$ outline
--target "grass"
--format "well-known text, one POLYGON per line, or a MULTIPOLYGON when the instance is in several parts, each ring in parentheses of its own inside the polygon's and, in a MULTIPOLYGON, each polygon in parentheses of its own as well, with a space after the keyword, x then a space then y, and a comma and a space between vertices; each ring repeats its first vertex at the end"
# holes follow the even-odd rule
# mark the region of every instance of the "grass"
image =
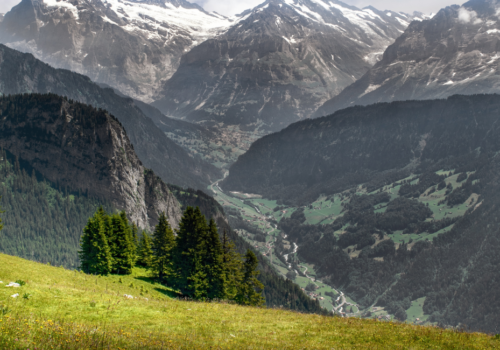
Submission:
POLYGON ((119 277, 96 277, 0 254, 0 278, 4 283, 0 288, 0 303, 11 309, 4 317, 0 312, 0 349, 7 349, 253 349, 471 349, 498 348, 500 343, 495 337, 483 334, 458 332, 436 328, 352 318, 337 318, 297 313, 276 309, 251 308, 221 303, 202 303, 182 301, 171 298, 172 292, 167 288, 150 283, 141 269, 131 276, 119 277), (26 285, 20 288, 6 288, 5 283, 19 279, 26 280, 26 285), (31 293, 31 299, 11 298, 13 293, 31 293), (139 295, 140 287, 148 291, 148 299, 139 295), (123 294, 133 294, 136 299, 125 299, 123 294))

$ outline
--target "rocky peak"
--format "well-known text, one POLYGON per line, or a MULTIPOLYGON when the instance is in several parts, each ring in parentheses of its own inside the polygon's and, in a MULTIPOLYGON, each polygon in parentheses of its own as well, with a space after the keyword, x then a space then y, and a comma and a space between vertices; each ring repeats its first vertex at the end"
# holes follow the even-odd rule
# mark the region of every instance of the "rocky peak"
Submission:
POLYGON ((127 95, 146 102, 152 101, 152 96, 163 81, 170 77, 178 67, 181 55, 203 41, 214 36, 232 24, 231 20, 225 17, 208 13, 198 6, 183 0, 140 0, 133 1, 111 0, 24 0, 5 15, 5 20, 0 23, 0 42, 20 51, 31 53, 40 59, 58 68, 69 69, 89 76, 92 80, 112 86, 127 95))
POLYGON ((499 2, 495 0, 474 0, 466 3, 462 6, 450 6, 443 9, 430 19, 419 22, 413 22, 395 43, 387 48, 381 61, 374 66, 367 74, 324 105, 314 114, 318 117, 352 105, 365 105, 379 102, 400 100, 442 98, 457 94, 496 93, 500 91, 499 43, 500 35, 499 2))
POLYGON ((238 16, 238 21, 228 29, 226 33, 204 42, 183 56, 179 69, 158 94, 154 105, 167 115, 202 123, 221 123, 225 125, 238 125, 247 130, 279 130, 294 121, 308 117, 324 102, 358 79, 379 59, 385 48, 399 36, 410 22, 411 16, 388 11, 375 13, 371 8, 360 9, 335 1, 311 0, 270 0, 238 16))

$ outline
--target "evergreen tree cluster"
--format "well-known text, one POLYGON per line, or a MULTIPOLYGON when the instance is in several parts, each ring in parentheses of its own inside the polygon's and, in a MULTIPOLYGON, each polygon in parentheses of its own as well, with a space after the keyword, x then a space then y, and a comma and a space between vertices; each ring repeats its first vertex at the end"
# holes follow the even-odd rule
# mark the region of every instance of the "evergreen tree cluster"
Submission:
POLYGON ((150 270, 154 278, 180 291, 184 297, 199 300, 233 300, 239 304, 259 306, 264 305, 263 285, 257 278, 259 274, 257 256, 249 249, 243 258, 236 251, 234 246, 225 233, 221 239, 214 219, 208 222, 199 208, 187 207, 176 233, 171 227, 164 213, 160 215, 159 221, 151 238, 145 231, 136 244, 137 230, 134 225, 130 225, 124 212, 110 216, 101 208, 89 219, 82 235, 80 257, 82 270, 87 273, 105 275, 112 273, 117 274, 130 274, 134 265, 142 266, 150 270))
POLYGON ((83 231, 83 235, 81 239, 81 249, 79 253, 80 257, 81 267, 84 272, 91 274, 106 275, 112 273, 125 275, 131 273, 136 261, 136 248, 135 237, 138 230, 135 224, 130 224, 124 211, 118 214, 108 215, 101 206, 94 215, 89 220, 83 231))
POLYGON ((75 268, 79 265, 78 252, 81 230, 89 216, 101 205, 110 210, 111 206, 107 202, 89 197, 85 194, 77 192, 71 192, 66 189, 45 180, 31 168, 21 162, 4 150, 0 150, 0 207, 3 211, 2 218, 3 231, 0 237, 0 252, 58 266, 62 265, 68 268, 75 268))

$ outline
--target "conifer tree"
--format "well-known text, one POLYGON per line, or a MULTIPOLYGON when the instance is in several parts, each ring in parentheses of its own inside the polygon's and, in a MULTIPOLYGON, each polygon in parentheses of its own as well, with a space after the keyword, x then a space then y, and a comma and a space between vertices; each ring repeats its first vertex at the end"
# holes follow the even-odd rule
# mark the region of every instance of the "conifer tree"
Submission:
POLYGON ((131 274, 135 259, 135 248, 130 227, 125 213, 121 212, 120 214, 116 214, 111 217, 112 246, 111 253, 113 260, 113 273, 120 274, 131 274))
POLYGON ((153 265, 153 252, 151 239, 147 233, 143 232, 139 244, 137 252, 137 265, 147 268, 151 268, 153 265))
POLYGON ((87 224, 83 231, 83 235, 81 239, 81 249, 79 252, 81 267, 84 272, 91 274, 106 275, 110 273, 112 269, 112 259, 110 250, 105 233, 105 224, 102 216, 102 212, 98 211, 89 219, 87 224))
POLYGON ((176 272, 176 287, 185 295, 189 297, 194 297, 196 288, 203 288, 201 284, 204 279, 204 277, 199 269, 200 265, 198 261, 199 255, 197 252, 200 243, 203 239, 207 230, 206 220, 198 207, 195 209, 191 207, 187 207, 180 222, 177 238, 177 247, 175 253, 174 261, 176 272))
MULTIPOLYGON (((0 217, 0 232, 3 228, 2 220, 0 217)), ((5 212, 1 210, 1 209, 0 207, 0 214, 4 213, 5 212)), ((2 198, 0 195, 0 202, 2 198)))
POLYGON ((163 283, 169 280, 173 280, 175 274, 173 262, 173 256, 176 243, 174 233, 166 217, 165 213, 161 213, 158 224, 155 228, 153 236, 153 262, 152 266, 153 274, 163 283))
POLYGON ((226 230, 224 230, 223 238, 222 242, 223 256, 223 264, 225 273, 226 287, 226 298, 230 300, 234 300, 238 292, 238 289, 243 279, 243 264, 242 259, 240 254, 236 252, 235 246, 233 242, 229 240, 226 230))
POLYGON ((263 305, 265 301, 262 295, 263 288, 263 284, 257 279, 259 272, 257 269, 258 265, 258 261, 256 256, 251 250, 247 250, 247 253, 245 255, 244 267, 243 271, 244 273, 243 280, 239 288, 238 293, 235 299, 237 303, 244 305, 259 306, 263 305))
POLYGON ((212 218, 201 239, 196 250, 196 272, 191 278, 194 289, 194 298, 199 299, 224 299, 226 296, 226 287, 225 274, 223 260, 223 250, 216 225, 212 218))

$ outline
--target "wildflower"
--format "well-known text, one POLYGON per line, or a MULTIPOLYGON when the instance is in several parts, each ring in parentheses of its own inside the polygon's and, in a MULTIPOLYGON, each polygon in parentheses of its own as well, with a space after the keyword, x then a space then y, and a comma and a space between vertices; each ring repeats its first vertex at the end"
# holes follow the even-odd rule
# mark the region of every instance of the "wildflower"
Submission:
POLYGON ((131 295, 129 295, 125 294, 124 297, 128 299, 133 299, 135 298, 131 295))
POLYGON ((17 293, 11 296, 12 298, 16 298, 20 295, 17 293))

